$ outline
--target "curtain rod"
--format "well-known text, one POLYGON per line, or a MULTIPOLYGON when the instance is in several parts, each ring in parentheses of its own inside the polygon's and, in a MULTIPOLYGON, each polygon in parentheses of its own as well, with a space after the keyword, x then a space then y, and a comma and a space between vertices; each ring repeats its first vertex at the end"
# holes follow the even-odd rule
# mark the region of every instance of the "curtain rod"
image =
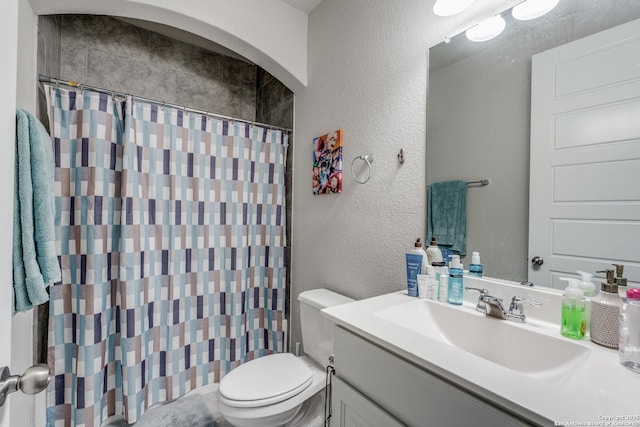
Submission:
POLYGON ((226 120, 260 126, 270 129, 279 130, 288 133, 292 132, 292 128, 285 128, 258 122, 246 120, 209 112, 175 104, 125 93, 106 89, 71 81, 67 81, 43 75, 39 75, 39 82, 66 86, 79 89, 86 89, 115 96, 125 97, 130 96, 135 100, 145 102, 159 106, 166 106, 179 109, 185 111, 204 115, 226 120))
MULTIPOLYGON (((487 177, 483 179, 471 181, 467 181, 467 186, 476 185, 484 186, 489 185, 490 181, 487 177)), ((430 185, 427 185, 427 189, 429 186, 430 185)))

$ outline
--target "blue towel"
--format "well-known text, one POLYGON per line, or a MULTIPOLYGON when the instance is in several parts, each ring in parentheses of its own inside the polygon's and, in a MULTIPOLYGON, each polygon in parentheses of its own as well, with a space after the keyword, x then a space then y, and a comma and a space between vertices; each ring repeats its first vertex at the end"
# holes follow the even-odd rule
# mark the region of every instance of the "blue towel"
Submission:
POLYGON ((54 169, 51 139, 41 123, 31 114, 23 110, 18 110, 16 114, 17 121, 16 144, 13 238, 13 281, 15 302, 14 311, 25 311, 50 299, 46 290, 47 285, 62 279, 56 251, 54 222, 55 216, 54 169))
POLYGON ((462 256, 466 255, 466 219, 467 185, 466 181, 447 181, 429 185, 428 196, 427 237, 427 242, 430 242, 432 237, 436 237, 439 245, 445 245, 450 246, 450 250, 458 252, 462 256))

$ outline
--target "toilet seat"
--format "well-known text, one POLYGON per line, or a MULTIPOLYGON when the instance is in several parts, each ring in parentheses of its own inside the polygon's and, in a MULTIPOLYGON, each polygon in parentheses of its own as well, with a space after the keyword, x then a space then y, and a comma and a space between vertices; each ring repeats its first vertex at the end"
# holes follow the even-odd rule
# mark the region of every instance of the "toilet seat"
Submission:
POLYGON ((309 367, 291 353, 282 353, 265 356, 246 363, 233 370, 221 380, 219 390, 219 400, 228 406, 240 408, 255 408, 275 404, 281 402, 299 394, 310 386, 313 381, 313 373, 309 367))

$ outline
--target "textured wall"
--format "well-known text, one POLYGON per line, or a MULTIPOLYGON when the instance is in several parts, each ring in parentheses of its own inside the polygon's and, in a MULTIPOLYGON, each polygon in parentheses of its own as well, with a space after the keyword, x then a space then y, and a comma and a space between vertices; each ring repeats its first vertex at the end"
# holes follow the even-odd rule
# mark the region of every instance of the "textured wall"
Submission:
POLYGON ((466 12, 451 18, 436 17, 432 12, 434 1, 414 0, 325 0, 309 15, 308 88, 296 93, 295 107, 294 198, 292 297, 292 345, 300 340, 299 311, 296 297, 303 290, 325 287, 359 299, 406 288, 405 254, 417 237, 426 235, 426 135, 427 57, 428 48, 477 21, 479 17, 487 17, 518 0, 492 0, 478 1, 466 12), (344 128, 344 174, 342 194, 313 196, 311 190, 311 144, 312 138, 338 128, 344 128), (365 186, 354 183, 349 166, 355 157, 368 153, 375 155, 371 179, 365 186), (396 156, 401 147, 405 148, 406 162, 400 166, 396 156))
POLYGON ((384 0, 354 1, 326 0, 311 13, 309 25, 309 87, 296 96, 296 142, 294 160, 293 289, 293 344, 300 340, 297 295, 304 290, 325 287, 355 298, 363 298, 403 289, 406 283, 404 254, 416 238, 425 234, 425 144, 427 51, 424 22, 431 8, 427 1, 402 2, 403 8, 384 0), (339 128, 344 129, 343 194, 313 196, 311 176, 312 138, 339 128), (371 177, 366 185, 357 184, 351 176, 351 163, 354 157, 368 153, 374 154, 371 177), (406 163, 400 165, 396 156, 401 147, 405 148, 406 163))

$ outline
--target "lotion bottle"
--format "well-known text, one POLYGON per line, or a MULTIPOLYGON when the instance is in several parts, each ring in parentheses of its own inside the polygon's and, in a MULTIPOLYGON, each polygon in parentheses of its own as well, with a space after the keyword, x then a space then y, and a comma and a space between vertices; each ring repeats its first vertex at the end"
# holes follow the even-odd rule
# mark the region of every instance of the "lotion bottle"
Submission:
POLYGON ((449 270, 448 296, 447 300, 450 304, 459 305, 463 304, 463 293, 464 289, 463 278, 463 265, 461 264, 459 255, 452 255, 449 270))
POLYGON ((585 335, 586 329, 585 305, 584 293, 579 286, 580 281, 575 278, 560 278, 560 280, 569 282, 569 286, 565 289, 562 302, 561 325, 561 334, 566 337, 574 339, 583 339, 585 335))
POLYGON ((472 261, 470 265, 469 266, 469 275, 477 277, 482 277, 483 275, 483 266, 481 265, 479 252, 472 252, 472 261))
POLYGON ((419 237, 414 244, 414 248, 409 251, 406 255, 407 286, 409 296, 418 297, 419 295, 418 290, 417 275, 422 274, 423 270, 426 272, 427 260, 427 255, 422 246, 422 243, 419 237))
POLYGON ((443 260, 442 253, 438 246, 436 237, 432 237, 430 245, 426 250, 428 261, 428 265, 433 265, 433 262, 442 262, 443 260))

